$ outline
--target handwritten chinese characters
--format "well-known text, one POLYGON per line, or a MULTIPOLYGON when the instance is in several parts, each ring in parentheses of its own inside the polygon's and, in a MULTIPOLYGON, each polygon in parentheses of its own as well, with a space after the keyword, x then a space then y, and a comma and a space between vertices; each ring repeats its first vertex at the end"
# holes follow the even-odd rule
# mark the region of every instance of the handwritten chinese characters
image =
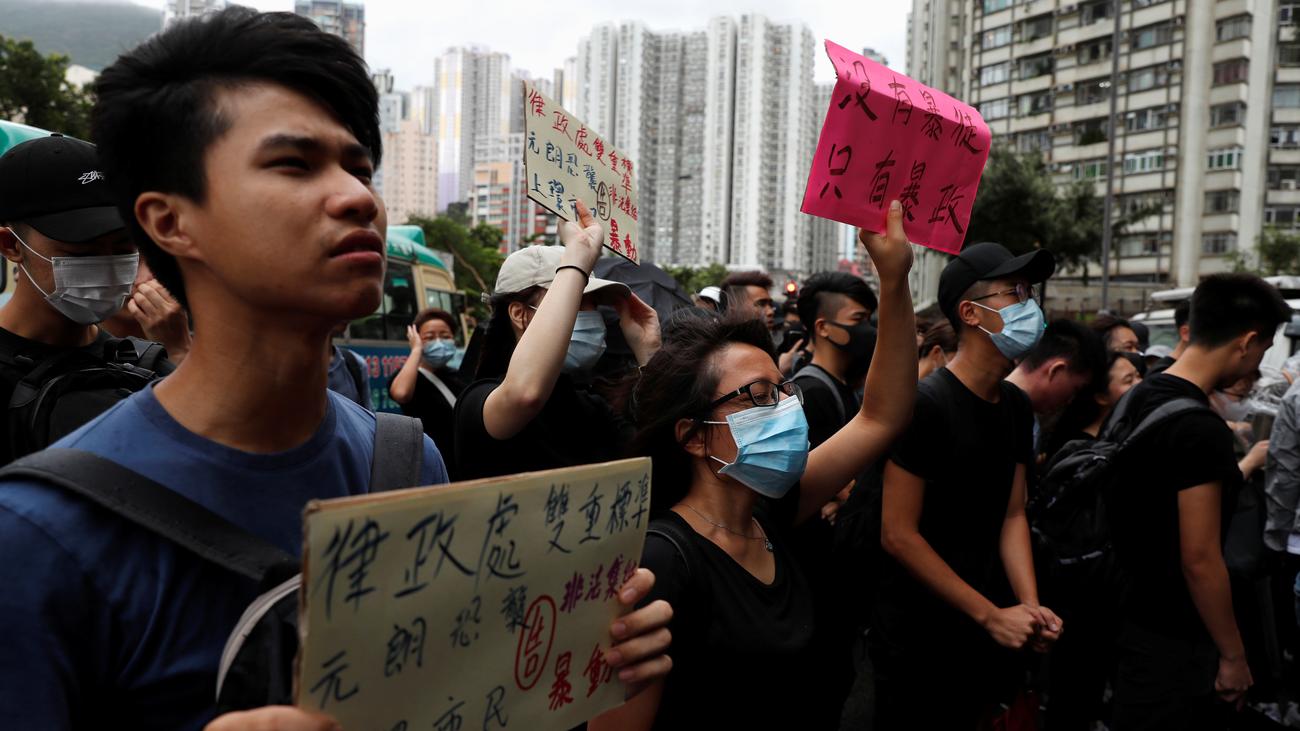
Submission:
POLYGON ((425 488, 311 503, 305 517, 303 640, 297 701, 300 706, 329 712, 347 728, 425 729, 495 728, 568 729, 623 701, 623 689, 602 657, 611 642, 607 629, 620 610, 616 592, 636 570, 649 517, 650 460, 639 459, 434 488, 425 488))
POLYGON ((525 150, 525 168, 530 198, 566 220, 577 220, 575 201, 583 201, 607 231, 606 247, 635 263, 639 263, 639 214, 633 162, 582 122, 529 84, 524 85, 525 124, 528 143, 525 150))
POLYGON ((977 111, 939 91, 927 87, 827 40, 826 48, 838 77, 809 175, 802 211, 882 233, 889 201, 898 199, 902 205, 905 231, 912 242, 949 253, 960 251, 991 141, 990 131, 977 111))

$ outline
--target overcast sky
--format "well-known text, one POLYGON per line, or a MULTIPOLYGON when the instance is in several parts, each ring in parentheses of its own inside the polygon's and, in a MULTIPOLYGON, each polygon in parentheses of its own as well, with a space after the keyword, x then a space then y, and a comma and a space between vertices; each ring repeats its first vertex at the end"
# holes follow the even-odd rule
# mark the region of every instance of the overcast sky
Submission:
MULTIPOLYGON (((547 78, 569 56, 576 55, 578 40, 596 24, 608 21, 640 20, 652 30, 703 30, 709 17, 756 12, 775 22, 806 22, 818 42, 815 74, 818 82, 833 81, 834 72, 819 43, 826 38, 855 51, 869 46, 883 53, 896 71, 905 72, 906 15, 912 4, 909 0, 654 0, 624 3, 607 0, 572 0, 568 2, 526 2, 522 0, 365 0, 367 26, 366 59, 373 68, 392 68, 399 90, 432 83, 434 57, 450 46, 477 44, 510 54, 513 66, 547 78)), ((263 10, 292 10, 292 0, 237 0, 263 10)), ((161 9, 166 0, 134 0, 138 3, 161 9)))

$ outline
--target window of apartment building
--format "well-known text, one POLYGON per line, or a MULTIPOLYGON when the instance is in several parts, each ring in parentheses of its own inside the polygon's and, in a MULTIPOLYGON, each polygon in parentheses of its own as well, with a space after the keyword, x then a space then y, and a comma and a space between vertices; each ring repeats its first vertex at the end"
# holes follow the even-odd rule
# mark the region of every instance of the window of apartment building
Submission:
POLYGON ((1264 210, 1264 224, 1275 226, 1282 228, 1296 228, 1298 223, 1300 223, 1300 216, 1297 215, 1300 210, 1294 206, 1266 206, 1264 210))
POLYGON ((1004 25, 993 29, 984 31, 979 35, 981 49, 987 50, 1005 46, 1011 42, 1011 25, 1004 25))
POLYGON ((1074 145, 1081 145, 1093 144, 1106 141, 1108 137, 1107 118, 1103 117, 1075 123, 1074 128, 1074 145))
POLYGON ((1109 98, 1110 88, 1110 82, 1108 78, 1102 77, 1077 83, 1075 88, 1076 98, 1075 105, 1082 105, 1100 102, 1109 98))
POLYGON ((1160 129, 1170 125, 1171 121, 1175 119, 1177 111, 1176 105, 1171 105, 1135 110, 1125 114, 1125 126, 1127 131, 1136 132, 1160 129))
POLYGON ((1232 40, 1249 36, 1251 24, 1251 19, 1249 15, 1241 15, 1219 20, 1216 24, 1216 40, 1220 42, 1232 40))
POLYGON ((1278 65, 1288 67, 1300 66, 1300 43, 1291 42, 1293 43, 1279 43, 1278 48, 1278 65))
POLYGON ((1270 146, 1274 148, 1286 149, 1300 147, 1300 125, 1281 125, 1270 128, 1270 146))
POLYGON ((1119 196, 1119 205, 1124 216, 1133 216, 1143 211, 1148 216, 1171 210, 1174 190, 1167 189, 1140 193, 1127 194, 1119 196))
POLYGON ((1159 64, 1128 72, 1128 92, 1136 92, 1164 86, 1168 83, 1169 76, 1166 64, 1159 64))
POLYGON ((1237 237, 1235 232, 1207 232, 1202 235, 1202 253, 1208 255, 1216 255, 1229 253, 1236 250, 1237 237))
POLYGON ((1300 181, 1300 166, 1290 165, 1270 166, 1267 172, 1267 187, 1271 190, 1296 190, 1300 181))
POLYGON ((1111 39, 1104 38, 1081 44, 1077 53, 1077 64, 1084 65, 1100 61, 1109 57, 1111 52, 1111 39))
POLYGON ((1075 180, 1090 180, 1099 178, 1105 176, 1107 167, 1104 157, 1095 159, 1081 161, 1074 163, 1073 170, 1073 176, 1075 180))
POLYGON ((1027 43, 1051 35, 1053 28, 1053 17, 1051 13, 1028 19, 1021 24, 1021 40, 1027 43))
POLYGON ((1169 0, 1133 0, 1134 7, 1138 9, 1153 6, 1163 2, 1167 2, 1169 0))
POLYGON ((1232 148, 1222 148, 1214 150, 1210 150, 1207 156, 1207 166, 1209 170, 1218 170, 1239 169, 1242 155, 1242 148, 1236 147, 1232 148))
POLYGON ((1165 161, 1165 152, 1161 150, 1149 150, 1140 152, 1125 154, 1123 161, 1123 169, 1126 174, 1139 174, 1163 169, 1165 161))
POLYGON ((1300 108, 1300 84, 1278 84, 1274 86, 1273 97, 1273 106, 1277 108, 1300 108))
POLYGON ((1213 214, 1234 213, 1239 211, 1240 193, 1236 190, 1218 190, 1205 192, 1204 214, 1213 214))
POLYGON ((979 106, 980 115, 986 120, 992 120, 1004 118, 1010 116, 1011 104, 1011 99, 1008 97, 982 103, 979 106))
POLYGON ((983 0, 983 13, 990 13, 1006 9, 1012 5, 1012 0, 983 0))
POLYGON ((1017 99, 1018 112, 1019 116, 1030 116, 1047 112, 1051 110, 1053 105, 1053 95, 1051 91, 1044 91, 1035 93, 1020 95, 1017 99))
POLYGON ((1100 0, 1102 1, 1089 3, 1081 6, 1081 11, 1082 25, 1089 25, 1100 21, 1112 17, 1113 7, 1111 0, 1100 0))
POLYGON ((988 85, 1007 81, 1009 77, 1010 65, 1007 61, 982 67, 980 70, 980 81, 981 85, 988 85))
POLYGON ((1046 129, 1032 131, 1019 133, 1015 138, 1017 151, 1024 153, 1033 152, 1049 152, 1052 148, 1052 135, 1050 131, 1046 129))
POLYGON ((1131 47, 1135 50, 1139 50, 1167 44, 1172 42, 1174 29, 1171 22, 1167 21, 1132 30, 1131 47))
POLYGON ((1023 58, 1018 60, 1018 78, 1022 79, 1028 79, 1052 73, 1053 67, 1053 56, 1049 53, 1035 56, 1023 58))
POLYGON ((1248 69, 1248 59, 1240 58, 1220 62, 1213 65, 1213 84, 1218 85, 1243 82, 1247 81, 1248 69))
POLYGON ((1129 234, 1119 237, 1117 244, 1117 251, 1120 257, 1156 256, 1162 249, 1168 249, 1172 242, 1172 232, 1163 231, 1161 232, 1149 232, 1129 234))
POLYGON ((1292 24, 1300 24, 1300 2, 1295 2, 1287 0, 1283 0, 1279 5, 1278 18, 1279 24, 1283 25, 1292 24))
POLYGON ((1245 104, 1241 102, 1232 102, 1210 106, 1210 126, 1215 127, 1232 126, 1244 123, 1245 115, 1245 104))

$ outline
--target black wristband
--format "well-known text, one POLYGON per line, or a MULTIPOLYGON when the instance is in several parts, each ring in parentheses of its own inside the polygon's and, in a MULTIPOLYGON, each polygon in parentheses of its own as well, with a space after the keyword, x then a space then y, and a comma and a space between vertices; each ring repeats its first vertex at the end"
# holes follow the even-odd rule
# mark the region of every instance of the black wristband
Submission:
POLYGON ((557 275, 562 270, 567 269, 571 269, 581 272, 589 284, 590 280, 590 274, 588 273, 579 266, 575 265, 560 265, 555 271, 557 275))

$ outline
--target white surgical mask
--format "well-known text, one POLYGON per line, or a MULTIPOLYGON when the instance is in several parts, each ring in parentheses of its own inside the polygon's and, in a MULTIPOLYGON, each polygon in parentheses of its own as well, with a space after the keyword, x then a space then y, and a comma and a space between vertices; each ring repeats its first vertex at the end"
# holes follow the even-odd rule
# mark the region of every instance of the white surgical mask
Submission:
POLYGON ((24 265, 19 266, 50 305, 73 322, 84 325, 101 322, 120 310, 131 293, 138 269, 139 253, 74 257, 59 256, 51 258, 41 255, 15 234, 21 244, 34 255, 49 262, 52 268, 54 283, 53 291, 48 293, 41 289, 24 265))

